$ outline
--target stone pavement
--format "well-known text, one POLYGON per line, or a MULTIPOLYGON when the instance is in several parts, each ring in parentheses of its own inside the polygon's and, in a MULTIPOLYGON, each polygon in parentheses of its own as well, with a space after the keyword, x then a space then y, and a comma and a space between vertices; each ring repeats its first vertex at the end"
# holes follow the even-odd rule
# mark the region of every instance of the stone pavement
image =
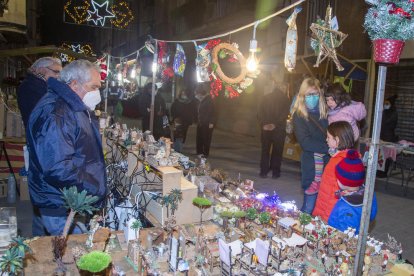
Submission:
MULTIPOLYGON (((235 134, 220 130, 214 130, 209 161, 213 168, 223 168, 231 177, 238 177, 239 172, 242 179, 248 178, 254 180, 256 189, 264 192, 273 193, 275 190, 283 201, 295 200, 298 206, 301 206, 303 193, 300 187, 300 163, 295 161, 284 160, 282 164, 282 170, 281 177, 277 179, 268 178, 264 179, 259 177, 260 146, 258 137, 251 137, 235 134)), ((404 253, 404 257, 412 261, 414 260, 414 190, 410 189, 407 197, 402 196, 401 187, 400 189, 398 179, 392 179, 393 183, 390 184, 388 190, 385 190, 385 181, 381 180, 377 180, 376 187, 378 206, 378 212, 376 220, 371 230, 371 235, 385 241, 388 233, 392 235, 403 244, 404 253)), ((23 237, 31 237, 31 222, 32 212, 30 201, 18 201, 16 204, 10 205, 6 203, 6 198, 0 198, 0 206, 16 206, 19 232, 23 237)), ((194 157, 195 155, 195 128, 193 125, 189 130, 187 142, 184 148, 184 153, 194 157)), ((414 184, 410 183, 413 188, 414 184)))
MULTIPOLYGON (((294 200, 300 208, 303 200, 303 192, 300 186, 300 162, 283 159, 281 177, 277 179, 272 179, 270 172, 268 178, 264 179, 259 177, 260 146, 260 138, 240 135, 216 129, 213 133, 212 145, 209 160, 212 168, 221 168, 230 174, 230 176, 235 177, 240 173, 242 179, 248 178, 254 180, 256 189, 263 192, 273 193, 275 190, 283 201, 294 200)), ((370 230, 370 235, 378 239, 383 240, 387 240, 387 233, 393 236, 402 243, 404 252, 403 256, 409 260, 414 261, 414 188, 410 189, 407 197, 402 196, 399 179, 392 179, 387 190, 385 188, 385 180, 377 179, 376 184, 376 191, 378 206, 378 211, 376 219, 370 230)), ((195 153, 195 127, 190 127, 186 144, 184 147, 184 153, 194 157, 195 153)), ((414 187, 414 183, 410 183, 411 187, 414 187)))

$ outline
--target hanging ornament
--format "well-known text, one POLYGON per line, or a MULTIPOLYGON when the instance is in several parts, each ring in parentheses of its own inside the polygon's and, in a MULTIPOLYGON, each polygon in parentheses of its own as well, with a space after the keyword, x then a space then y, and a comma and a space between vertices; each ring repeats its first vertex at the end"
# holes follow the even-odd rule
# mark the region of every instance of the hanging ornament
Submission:
POLYGON ((99 66, 100 70, 101 83, 102 81, 103 83, 106 79, 108 73, 107 62, 108 57, 106 55, 99 59, 97 59, 97 65, 99 66))
POLYGON ((195 59, 196 67, 197 81, 199 82, 203 82, 210 81, 210 77, 209 68, 211 61, 211 57, 210 50, 213 45, 217 43, 215 42, 221 40, 213 40, 215 41, 210 41, 207 43, 205 43, 198 45, 194 42, 197 54, 196 61, 195 59))
POLYGON ((182 77, 183 77, 186 64, 186 58, 185 53, 183 47, 179 44, 177 44, 176 47, 176 51, 173 64, 174 73, 179 76, 182 77))
POLYGON ((332 8, 328 5, 326 12, 325 20, 318 19, 316 23, 312 23, 310 27, 313 37, 311 40, 311 46, 314 50, 317 56, 317 59, 314 67, 318 67, 327 57, 333 60, 336 66, 338 71, 343 71, 344 69, 341 65, 338 59, 336 52, 336 48, 341 45, 348 35, 338 31, 338 26, 336 17, 332 18, 332 8))
POLYGON ((100 24, 102 27, 105 26, 106 20, 108 18, 115 18, 115 15, 111 12, 108 9, 109 2, 107 1, 106 1, 101 4, 99 4, 93 0, 91 1, 93 8, 93 10, 89 10, 87 11, 89 15, 88 14, 87 21, 89 22, 91 21, 96 25, 100 24))
POLYGON ((286 22, 288 26, 288 28, 286 38, 286 43, 285 54, 284 63, 285 67, 289 72, 293 71, 296 65, 297 45, 297 32, 296 19, 298 14, 301 10, 300 6, 299 8, 295 8, 293 12, 287 20, 286 22))

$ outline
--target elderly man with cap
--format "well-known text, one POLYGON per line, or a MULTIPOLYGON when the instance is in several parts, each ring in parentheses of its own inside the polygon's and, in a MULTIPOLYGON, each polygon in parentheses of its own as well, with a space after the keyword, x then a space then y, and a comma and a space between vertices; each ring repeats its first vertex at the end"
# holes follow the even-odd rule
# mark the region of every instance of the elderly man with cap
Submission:
MULTIPOLYGON (((63 230, 68 211, 64 206, 65 202, 62 197, 62 189, 74 186, 80 191, 86 190, 88 194, 100 198, 94 207, 101 207, 107 193, 105 166, 98 123, 93 111, 95 107, 101 100, 99 89, 101 85, 99 70, 95 65, 85 60, 77 60, 64 67, 60 74, 59 80, 54 78, 48 79, 48 93, 38 102, 31 115, 28 123, 27 136, 30 156, 29 179, 29 187, 30 195, 34 205, 39 208, 43 223, 50 235, 60 235, 63 230)), ((79 233, 81 229, 75 228, 72 233, 79 233)))

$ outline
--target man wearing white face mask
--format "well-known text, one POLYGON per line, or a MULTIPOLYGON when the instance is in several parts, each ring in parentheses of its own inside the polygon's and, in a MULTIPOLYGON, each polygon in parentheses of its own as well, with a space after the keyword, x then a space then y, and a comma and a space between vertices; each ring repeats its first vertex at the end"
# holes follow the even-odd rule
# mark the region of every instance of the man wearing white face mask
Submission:
MULTIPOLYGON (((39 208, 43 222, 47 231, 52 235, 58 235, 62 234, 68 212, 62 197, 61 189, 75 186, 80 191, 86 190, 88 194, 100 198, 94 207, 101 207, 106 194, 106 174, 98 123, 93 111, 101 99, 99 89, 101 85, 99 70, 94 64, 85 60, 77 60, 64 67, 60 74, 59 80, 54 78, 48 78, 48 92, 38 103, 31 115, 28 123, 27 136, 30 155, 29 178, 29 190, 33 204, 39 208)), ((75 227, 71 233, 79 233, 80 229, 75 227)))

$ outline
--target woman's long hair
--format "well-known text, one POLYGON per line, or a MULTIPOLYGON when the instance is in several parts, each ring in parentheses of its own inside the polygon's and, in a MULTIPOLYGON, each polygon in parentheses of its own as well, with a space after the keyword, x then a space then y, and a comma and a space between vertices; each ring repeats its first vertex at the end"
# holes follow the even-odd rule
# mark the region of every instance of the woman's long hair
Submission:
POLYGON ((319 93, 319 107, 320 119, 327 119, 327 108, 325 98, 323 94, 321 89, 321 85, 318 79, 314 78, 307 78, 303 80, 298 93, 292 110, 292 114, 298 113, 297 115, 306 119, 307 121, 309 116, 305 101, 306 92, 311 88, 315 88, 319 93))

